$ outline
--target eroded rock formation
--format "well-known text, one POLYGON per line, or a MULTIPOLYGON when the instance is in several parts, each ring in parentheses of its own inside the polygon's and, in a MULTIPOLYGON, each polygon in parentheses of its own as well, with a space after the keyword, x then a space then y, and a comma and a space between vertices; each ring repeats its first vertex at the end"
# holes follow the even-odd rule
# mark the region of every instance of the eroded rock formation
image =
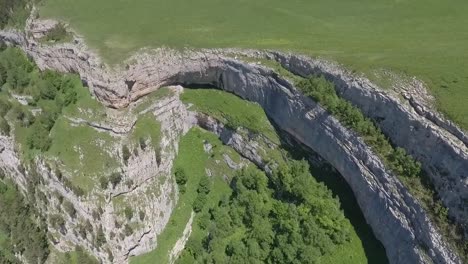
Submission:
MULTIPOLYGON (((231 59, 221 51, 197 51, 177 52, 166 48, 133 56, 124 68, 112 70, 104 65, 94 53, 90 52, 79 37, 69 44, 44 45, 17 31, 1 31, 0 38, 12 45, 17 45, 33 58, 41 69, 52 69, 64 72, 78 73, 100 101, 109 106, 117 108, 125 107, 137 99, 163 86, 174 84, 189 85, 198 84, 215 86, 261 105, 277 126, 305 145, 312 149, 336 168, 352 188, 365 217, 377 237, 384 244, 391 263, 426 263, 429 259, 436 263, 459 263, 460 261, 443 240, 420 205, 394 175, 387 170, 382 162, 356 134, 343 127, 340 123, 312 100, 301 95, 290 83, 267 68, 231 59)), ((467 151, 463 132, 430 111, 410 107, 418 104, 417 99, 409 97, 413 104, 405 105, 393 96, 382 91, 365 79, 354 77, 335 66, 303 57, 276 53, 257 53, 274 57, 291 71, 304 76, 314 72, 322 73, 335 82, 341 95, 361 108, 367 115, 380 120, 379 124, 395 143, 406 148, 422 162, 426 170, 430 172, 439 193, 452 214, 460 221, 467 218, 464 203, 467 193, 467 151)), ((35 21, 28 21, 29 28, 35 21)))

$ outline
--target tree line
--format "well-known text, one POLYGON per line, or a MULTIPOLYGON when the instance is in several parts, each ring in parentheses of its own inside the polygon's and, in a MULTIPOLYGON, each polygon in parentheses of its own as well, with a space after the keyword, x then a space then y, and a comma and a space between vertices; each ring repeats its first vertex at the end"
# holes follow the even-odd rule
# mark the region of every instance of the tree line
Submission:
POLYGON ((21 255, 27 263, 44 263, 49 253, 49 247, 47 237, 47 228, 45 220, 38 216, 33 208, 13 183, 5 179, 3 172, 0 172, 0 249, 0 263, 21 263, 14 255, 21 255))
POLYGON ((468 242, 461 228, 454 223, 448 216, 448 209, 444 207, 436 193, 435 188, 424 172, 421 168, 421 164, 417 161, 402 148, 393 146, 389 140, 371 119, 364 116, 360 109, 344 99, 338 96, 333 83, 325 79, 325 76, 310 76, 309 78, 303 79, 297 83, 297 87, 307 96, 311 97, 327 110, 345 126, 358 133, 361 137, 383 161, 386 167, 395 173, 409 190, 422 204, 440 230, 449 241, 463 259, 468 261, 468 242))

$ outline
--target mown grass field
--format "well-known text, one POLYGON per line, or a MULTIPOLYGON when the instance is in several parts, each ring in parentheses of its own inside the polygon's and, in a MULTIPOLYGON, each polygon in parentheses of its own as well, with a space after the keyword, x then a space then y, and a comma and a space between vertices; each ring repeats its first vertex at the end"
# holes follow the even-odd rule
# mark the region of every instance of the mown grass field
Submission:
POLYGON ((92 0, 43 0, 40 12, 42 16, 60 18, 67 21, 86 37, 91 46, 98 50, 110 62, 119 62, 141 47, 158 46, 207 48, 214 47, 268 48, 294 51, 334 59, 375 79, 375 71, 391 70, 399 74, 415 75, 427 83, 436 97, 439 109, 464 127, 468 129, 468 66, 468 2, 464 0, 354 0, 292 0, 288 1, 272 0, 247 1, 243 0, 136 0, 132 1, 92 0))

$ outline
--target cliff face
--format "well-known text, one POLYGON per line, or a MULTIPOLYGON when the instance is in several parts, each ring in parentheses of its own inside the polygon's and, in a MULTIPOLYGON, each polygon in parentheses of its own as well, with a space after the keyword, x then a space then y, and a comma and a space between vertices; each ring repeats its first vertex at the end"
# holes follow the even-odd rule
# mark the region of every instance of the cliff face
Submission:
MULTIPOLYGON (((458 259, 443 241, 440 235, 430 222, 425 212, 394 175, 387 171, 379 158, 357 135, 345 128, 316 103, 300 94, 290 83, 268 69, 230 59, 218 51, 191 51, 183 53, 165 49, 156 50, 149 54, 135 55, 123 69, 110 70, 77 38, 73 44, 42 45, 33 39, 26 39, 20 32, 0 32, 0 38, 11 44, 19 46, 34 59, 40 68, 78 73, 102 102, 109 106, 120 108, 160 87, 172 84, 193 85, 213 85, 248 100, 259 103, 268 115, 279 127, 300 142, 315 151, 337 169, 351 187, 367 221, 380 241, 384 244, 391 263, 426 263, 429 259, 436 263, 460 263, 458 259)), ((463 205, 466 192, 467 150, 462 143, 464 134, 453 132, 456 127, 440 119, 447 126, 438 126, 436 121, 431 121, 428 114, 420 114, 410 107, 400 103, 397 99, 377 89, 366 80, 351 77, 328 64, 316 63, 309 58, 269 53, 293 72, 304 75, 319 71, 334 81, 343 96, 357 105, 368 115, 379 120, 382 130, 388 134, 396 144, 406 148, 419 159, 430 173, 443 200, 450 209, 450 213, 462 220, 466 209, 463 205)), ((432 115, 433 119, 439 116, 432 115)))
POLYGON ((278 61, 287 69, 294 73, 305 77, 314 74, 323 74, 334 83, 340 96, 348 100, 360 108, 365 115, 373 119, 394 144, 404 148, 423 165, 423 169, 427 172, 435 186, 439 195, 445 206, 449 208, 449 214, 455 218, 468 232, 468 137, 463 131, 437 113, 432 111, 420 83, 415 81, 399 90, 404 99, 398 98, 398 94, 391 91, 383 91, 366 79, 353 76, 343 69, 332 64, 300 56, 273 53, 268 54, 278 61))
MULTIPOLYGON (((97 186, 84 196, 79 196, 62 180, 69 176, 64 170, 60 176, 51 166, 47 159, 40 156, 33 161, 35 165, 24 170, 13 138, 0 135, 0 169, 18 184, 22 191, 28 193, 28 180, 35 178, 37 180, 35 205, 47 220, 51 241, 56 248, 65 251, 73 250, 75 245, 82 246, 105 263, 127 263, 129 256, 138 255, 151 251, 157 246, 157 238, 166 225, 177 200, 177 191, 171 175, 173 161, 177 152, 179 137, 191 128, 189 113, 178 98, 179 88, 173 88, 173 95, 153 103, 141 111, 153 114, 155 119, 161 124, 161 139, 158 153, 150 146, 133 153, 126 164, 121 164, 122 181, 114 187, 101 188, 97 186), (131 220, 123 214, 123 203, 128 204, 134 212, 131 220), (106 241, 105 246, 96 246, 96 238, 100 229, 106 241), (133 225, 131 234, 125 233, 124 227, 127 223, 133 225), (74 208, 73 217, 66 209, 65 204, 74 208), (141 212, 144 216, 144 222, 140 217, 141 212)), ((84 125, 102 131, 110 132, 120 125, 107 122, 98 125, 90 122, 84 125)), ((125 138, 131 133, 132 123, 120 128, 116 137, 125 138)), ((121 156, 119 144, 112 155, 121 156)))

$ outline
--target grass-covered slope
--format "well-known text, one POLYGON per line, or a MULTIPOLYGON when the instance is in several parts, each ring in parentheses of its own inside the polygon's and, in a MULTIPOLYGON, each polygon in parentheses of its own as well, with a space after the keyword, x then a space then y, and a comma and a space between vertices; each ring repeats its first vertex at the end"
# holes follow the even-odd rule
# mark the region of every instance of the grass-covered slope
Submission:
POLYGON ((274 130, 263 109, 258 105, 242 99, 235 95, 223 91, 212 89, 198 89, 194 90, 190 89, 185 89, 183 94, 181 95, 181 99, 184 103, 193 105, 191 110, 203 113, 219 120, 232 129, 236 129, 238 127, 244 127, 255 133, 263 134, 273 142, 279 145, 279 138, 274 130))
MULTIPOLYGON (((176 241, 180 238, 193 210, 197 210, 192 226, 192 232, 187 245, 178 263, 194 263, 194 257, 201 259, 223 258, 228 257, 225 252, 233 242, 242 244, 250 229, 244 226, 231 223, 225 227, 221 219, 213 219, 211 214, 220 213, 229 208, 228 201, 239 203, 235 195, 231 196, 235 188, 228 183, 233 179, 240 177, 241 173, 230 169, 223 159, 223 155, 227 155, 236 162, 241 162, 239 155, 232 149, 222 144, 216 136, 198 128, 194 128, 181 139, 178 158, 175 163, 175 171, 184 171, 186 181, 181 188, 185 190, 181 194, 176 208, 167 227, 158 238, 158 247, 154 251, 144 255, 132 258, 131 263, 141 264, 152 263, 167 263, 172 249, 176 241), (206 179, 206 173, 207 169, 213 174, 209 177, 208 192, 201 207, 196 209, 196 205, 200 195, 200 188, 202 179, 206 179), (211 231, 216 226, 223 229, 223 237, 217 237, 215 241, 210 241, 210 248, 203 248, 203 241, 207 241, 208 227, 211 231), (207 153, 204 149, 204 144, 210 144, 213 148, 207 153), (225 206, 219 205, 225 200, 225 206)), ((344 219, 342 223, 348 237, 346 241, 337 246, 326 245, 328 252, 318 259, 323 263, 347 263, 351 260, 355 263, 368 263, 367 255, 360 238, 348 221, 344 219)), ((249 168, 243 177, 244 181, 251 176, 249 173, 255 174, 262 181, 267 182, 266 176, 247 160, 241 161, 249 168)), ((261 195, 269 199, 267 203, 271 206, 273 201, 271 189, 262 189, 261 195)), ((281 206, 294 210, 295 204, 286 202, 282 203, 277 201, 276 206, 281 206)), ((324 186, 315 183, 315 187, 325 192, 320 193, 329 195, 324 186)), ((263 232, 275 233, 275 229, 264 226, 263 232)), ((311 252, 320 254, 320 247, 310 247, 311 252)), ((323 200, 335 204, 334 200, 330 197, 323 200)), ((267 221, 269 219, 261 217, 255 220, 267 221)), ((250 256, 250 260, 254 261, 254 256, 250 256)), ((326 212, 333 210, 327 207, 326 212)), ((252 204, 258 200, 251 200, 252 204)), ((321 242, 315 241, 325 247, 321 242)), ((287 229, 281 231, 287 233, 287 229)), ((216 231, 218 235, 222 231, 216 231)), ((309 180, 314 182, 313 177, 309 180)), ((379 259, 380 262, 386 259, 379 259)))
POLYGON ((464 0, 439 1, 435 0, 352 0, 294 0, 290 1, 272 0, 237 1, 225 0, 136 0, 132 1, 90 0, 42 0, 41 16, 64 19, 85 36, 89 43, 111 62, 118 62, 137 49, 147 46, 195 47, 199 48, 222 47, 269 48, 294 51, 336 59, 358 71, 366 73, 371 77, 386 79, 373 74, 373 70, 388 69, 400 74, 416 75, 427 83, 437 98, 440 109, 464 127, 468 128, 467 108, 465 103, 468 99, 468 69, 465 64, 468 59, 468 15, 468 2, 464 0))

